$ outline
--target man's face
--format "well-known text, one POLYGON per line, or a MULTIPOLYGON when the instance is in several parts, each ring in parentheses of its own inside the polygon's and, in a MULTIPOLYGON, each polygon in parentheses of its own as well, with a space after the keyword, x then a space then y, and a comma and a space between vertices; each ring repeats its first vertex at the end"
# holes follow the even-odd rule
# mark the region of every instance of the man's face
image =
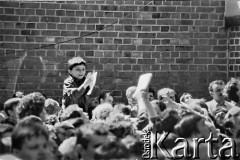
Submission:
POLYGON ((84 149, 82 153, 81 152, 82 157, 84 160, 87 159, 85 160, 89 159, 89 160, 94 158, 95 150, 100 146, 109 142, 110 142, 110 138, 106 135, 99 135, 94 134, 90 135, 87 135, 89 140, 91 141, 88 142, 87 149, 84 149))
POLYGON ((25 139, 21 149, 17 151, 17 155, 22 159, 27 160, 40 160, 49 159, 46 157, 50 156, 46 153, 50 153, 47 150, 47 141, 46 137, 42 136, 37 136, 39 137, 32 137, 28 139, 28 138, 25 139))
POLYGON ((128 100, 128 104, 132 107, 136 106, 137 104, 137 100, 136 99, 131 97, 127 97, 128 100))
POLYGON ((185 101, 185 103, 189 101, 191 98, 192 100, 192 95, 188 94, 187 93, 184 97, 185 101))
POLYGON ((218 101, 219 100, 223 100, 224 99, 223 92, 224 85, 213 84, 212 89, 213 89, 211 93, 211 95, 213 98, 213 99, 218 101))
POLYGON ((69 73, 74 77, 78 79, 82 79, 85 75, 86 74, 86 70, 85 65, 81 64, 82 65, 78 65, 72 68, 72 70, 69 70, 69 73))
POLYGON ((149 101, 150 101, 154 100, 154 96, 152 92, 148 92, 148 97, 149 101))

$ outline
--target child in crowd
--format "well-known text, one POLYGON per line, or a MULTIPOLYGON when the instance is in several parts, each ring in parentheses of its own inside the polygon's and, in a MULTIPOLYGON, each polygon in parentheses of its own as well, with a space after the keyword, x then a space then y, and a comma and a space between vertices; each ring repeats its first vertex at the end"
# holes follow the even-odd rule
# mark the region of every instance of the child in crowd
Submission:
POLYGON ((63 90, 62 107, 63 109, 67 108, 70 104, 78 104, 80 108, 81 108, 85 111, 87 111, 87 106, 86 104, 87 100, 86 95, 90 88, 89 85, 92 84, 93 79, 91 73, 88 73, 86 77, 86 62, 80 57, 74 57, 68 61, 68 69, 69 77, 64 81, 63 90))

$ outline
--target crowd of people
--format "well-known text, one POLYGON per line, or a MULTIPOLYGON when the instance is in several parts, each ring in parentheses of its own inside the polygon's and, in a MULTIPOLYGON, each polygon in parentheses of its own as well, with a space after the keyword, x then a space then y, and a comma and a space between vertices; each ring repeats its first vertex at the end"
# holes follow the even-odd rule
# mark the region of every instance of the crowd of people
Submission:
POLYGON ((126 90, 127 104, 115 102, 111 92, 102 92, 93 96, 88 92, 90 91, 94 80, 93 73, 86 74, 86 62, 80 57, 74 57, 68 61, 68 67, 69 77, 63 82, 63 97, 61 103, 39 92, 34 92, 25 95, 24 93, 19 91, 6 101, 0 111, 0 160, 101 160, 115 160, 113 159, 139 160, 153 157, 163 160, 167 159, 170 155, 177 159, 197 159, 206 160, 215 158, 216 159, 239 159, 237 155, 240 154, 240 80, 235 78, 226 83, 221 80, 216 80, 210 83, 208 90, 213 100, 207 102, 203 97, 194 97, 189 93, 183 93, 180 98, 172 88, 161 88, 155 93, 154 89, 150 87, 138 91, 137 86, 131 86, 126 90), (208 144, 203 142, 199 144, 193 139, 198 139, 209 140, 211 136, 219 141, 211 146, 210 153, 208 144), (155 142, 151 137, 150 147, 146 148, 146 143, 144 133, 151 132, 150 136, 157 137, 155 142), (179 138, 185 139, 188 143, 187 151, 185 155, 186 146, 181 143, 176 143, 179 138), (160 138, 168 132, 168 135, 165 140, 158 144, 160 138), (149 149, 148 153, 146 158, 146 149, 149 149), (225 141, 230 139, 233 141, 225 141), (196 154, 196 147, 198 150, 196 154))

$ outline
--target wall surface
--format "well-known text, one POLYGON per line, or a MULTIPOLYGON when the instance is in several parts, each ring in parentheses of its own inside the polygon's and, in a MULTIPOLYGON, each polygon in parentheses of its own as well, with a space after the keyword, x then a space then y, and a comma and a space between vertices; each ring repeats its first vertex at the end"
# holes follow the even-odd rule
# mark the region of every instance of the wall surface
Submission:
MULTIPOLYGON (((85 1, 79 0, 66 2, 27 2, 0 1, 0 101, 2 102, 11 96, 15 90, 22 90, 26 93, 34 91, 40 91, 51 97, 60 100, 62 93, 62 84, 67 75, 66 63, 68 59, 74 56, 82 56, 87 62, 87 69, 90 71, 94 70, 99 71, 97 85, 103 90, 112 90, 117 101, 125 101, 125 90, 132 85, 136 85, 139 75, 143 73, 152 72, 154 76, 151 85, 156 90, 165 87, 170 87, 181 93, 187 91, 191 93, 196 97, 209 97, 207 87, 210 82, 217 79, 223 79, 226 83, 228 76, 228 34, 224 27, 224 18, 225 0, 203 0, 165 1, 157 0, 153 1, 133 0, 109 0, 85 1)), ((235 56, 239 57, 239 52, 232 52, 230 63, 236 63, 235 56)), ((238 75, 238 72, 231 72, 231 75, 238 75)), ((233 70, 235 71, 235 64, 233 70)))

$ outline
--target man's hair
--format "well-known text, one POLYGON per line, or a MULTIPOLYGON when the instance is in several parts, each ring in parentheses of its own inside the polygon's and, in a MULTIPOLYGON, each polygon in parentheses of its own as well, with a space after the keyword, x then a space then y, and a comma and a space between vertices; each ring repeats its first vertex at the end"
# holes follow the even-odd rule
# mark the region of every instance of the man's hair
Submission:
POLYGON ((107 96, 108 93, 111 97, 112 95, 112 93, 110 92, 104 92, 100 94, 98 98, 99 105, 101 102, 100 103, 101 99, 105 100, 107 96))
POLYGON ((153 93, 154 99, 156 95, 155 96, 155 92, 153 88, 149 87, 148 92, 149 92, 153 93))
POLYGON ((199 133, 198 127, 197 123, 204 118, 200 116, 195 114, 190 114, 185 116, 184 116, 179 123, 175 126, 174 131, 175 129, 175 133, 177 133, 180 137, 185 138, 190 138, 193 134, 198 133, 199 133))
POLYGON ((171 93, 173 93, 175 97, 176 92, 172 89, 168 88, 161 88, 163 89, 159 89, 157 93, 158 99, 159 100, 161 100, 160 96, 165 95, 171 93))
POLYGON ((102 136, 107 135, 105 136, 109 135, 109 126, 107 124, 101 123, 87 123, 78 128, 76 130, 77 144, 81 144, 81 146, 85 149, 89 148, 88 147, 88 144, 90 140, 89 138, 92 138, 87 135, 97 135, 101 136, 102 134, 102 136))
POLYGON ((86 63, 83 59, 84 58, 78 57, 73 57, 73 58, 68 60, 68 69, 71 70, 76 66, 79 65, 83 64, 85 67, 86 63))
POLYGON ((223 80, 217 80, 213 81, 210 83, 208 88, 211 93, 213 91, 213 87, 211 87, 215 84, 220 85, 224 85, 225 84, 223 80))
POLYGON ((30 115, 34 115, 38 117, 39 117, 43 110, 45 102, 45 98, 41 93, 37 92, 33 92, 23 97, 18 108, 17 112, 20 119, 30 115))
POLYGON ((116 137, 122 139, 120 138, 124 138, 129 135, 134 135, 134 131, 133 124, 131 122, 122 120, 123 121, 120 121, 116 123, 113 123, 115 122, 109 124, 109 131, 115 135, 116 137))
POLYGON ((131 108, 128 106, 122 103, 118 103, 115 105, 114 106, 113 112, 117 113, 121 113, 125 115, 130 115, 131 113, 131 108))
POLYGON ((239 90, 238 87, 238 85, 240 82, 240 80, 235 78, 231 78, 231 79, 226 85, 224 89, 224 94, 228 99, 228 100, 232 101, 231 100, 237 103, 238 103, 240 99, 239 100, 239 96, 236 94, 239 90))
POLYGON ((42 119, 34 115, 29 115, 31 116, 27 116, 19 120, 18 124, 16 125, 20 126, 18 125, 23 126, 27 126, 33 124, 37 124, 35 123, 42 125, 43 125, 43 123, 42 119))
POLYGON ((16 149, 21 150, 22 146, 23 146, 26 139, 32 139, 30 138, 35 137, 44 136, 48 141, 48 132, 44 126, 37 123, 34 123, 30 125, 23 125, 25 126, 20 125, 16 126, 16 127, 13 132, 11 137, 12 145, 12 149, 16 149))
POLYGON ((60 116, 60 121, 63 121, 74 118, 78 118, 82 117, 83 112, 81 108, 78 108, 80 107, 76 104, 72 104, 74 105, 70 105, 64 110, 63 110, 62 114, 60 116))
POLYGON ((136 90, 137 87, 136 86, 133 86, 129 87, 126 91, 126 97, 128 98, 132 98, 132 96, 136 90))
POLYGON ((92 119, 95 120, 106 120, 106 119, 113 110, 113 108, 111 104, 107 103, 105 103, 98 105, 92 112, 92 119))
POLYGON ((7 100, 4 104, 4 110, 7 115, 10 116, 8 111, 13 111, 13 107, 15 106, 16 108, 17 106, 21 100, 21 98, 11 98, 7 100))
POLYGON ((50 115, 54 114, 58 114, 58 113, 61 109, 58 102, 56 100, 49 98, 48 97, 45 101, 45 109, 47 114, 50 115))

